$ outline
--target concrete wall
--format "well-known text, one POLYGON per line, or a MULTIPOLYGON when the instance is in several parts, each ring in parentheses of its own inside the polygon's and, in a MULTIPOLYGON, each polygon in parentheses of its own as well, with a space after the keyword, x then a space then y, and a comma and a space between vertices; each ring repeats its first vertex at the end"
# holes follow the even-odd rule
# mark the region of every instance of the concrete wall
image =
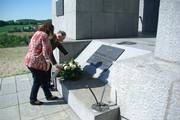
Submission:
POLYGON ((64 16, 58 17, 55 16, 55 1, 57 0, 52 0, 53 2, 53 23, 55 26, 55 30, 61 29, 65 30, 70 38, 77 39, 98 38, 105 38, 122 37, 126 37, 133 36, 137 35, 138 29, 139 4, 139 0, 72 0, 64 0, 64 16))
POLYGON ((57 31, 62 30, 66 32, 67 36, 67 37, 72 38, 74 38, 75 40, 76 36, 76 1, 74 0, 64 0, 64 16, 56 16, 56 1, 58 0, 52 0, 52 22, 55 27, 55 32, 59 32, 57 31))

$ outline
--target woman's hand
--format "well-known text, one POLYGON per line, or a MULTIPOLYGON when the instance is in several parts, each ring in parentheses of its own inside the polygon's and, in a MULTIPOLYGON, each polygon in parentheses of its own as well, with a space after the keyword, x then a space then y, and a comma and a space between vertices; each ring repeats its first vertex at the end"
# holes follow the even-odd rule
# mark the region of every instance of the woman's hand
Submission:
POLYGON ((61 70, 63 66, 58 64, 55 65, 57 71, 60 71, 61 70))

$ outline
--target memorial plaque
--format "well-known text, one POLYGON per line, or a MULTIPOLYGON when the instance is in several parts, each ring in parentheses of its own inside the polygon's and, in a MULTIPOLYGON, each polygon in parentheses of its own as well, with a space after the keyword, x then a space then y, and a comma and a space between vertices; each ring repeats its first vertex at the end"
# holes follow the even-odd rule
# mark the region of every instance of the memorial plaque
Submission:
POLYGON ((56 16, 63 16, 64 14, 64 0, 60 0, 56 1, 56 16))
POLYGON ((107 69, 112 65, 113 61, 116 61, 121 54, 126 50, 123 49, 114 47, 105 45, 102 45, 87 61, 87 62, 92 64, 92 65, 96 66, 96 64, 101 63, 103 64, 99 67, 99 68, 103 70, 107 69))

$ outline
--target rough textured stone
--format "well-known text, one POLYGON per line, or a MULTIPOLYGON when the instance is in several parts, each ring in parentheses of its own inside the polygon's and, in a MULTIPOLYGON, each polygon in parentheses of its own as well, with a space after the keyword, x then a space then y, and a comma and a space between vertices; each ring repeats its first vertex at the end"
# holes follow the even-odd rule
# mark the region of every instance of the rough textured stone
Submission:
POLYGON ((159 120, 165 119, 170 120, 179 120, 180 115, 179 104, 180 106, 179 100, 180 90, 179 92, 180 74, 179 76, 180 70, 180 66, 177 64, 168 62, 155 58, 152 53, 149 52, 120 45, 116 45, 109 43, 104 43, 97 41, 92 41, 86 48, 78 57, 76 60, 84 67, 87 65, 86 60, 103 44, 111 46, 118 47, 125 49, 125 52, 120 56, 118 60, 115 61, 108 71, 101 74, 103 72, 98 69, 93 73, 90 69, 89 72, 95 76, 93 77, 98 77, 102 80, 106 80, 110 84, 113 89, 111 95, 112 99, 116 99, 114 94, 117 90, 117 100, 120 107, 121 115, 129 119, 138 120, 150 120, 154 119, 159 120))
POLYGON ((155 56, 160 58, 174 62, 180 63, 180 39, 179 41, 180 36, 179 31, 180 33, 180 25, 179 27, 180 21, 180 9, 179 11, 180 2, 177 0, 169 1, 171 0, 164 0, 160 2, 160 6, 159 19, 158 26, 157 39, 155 52, 155 56))
POLYGON ((129 119, 138 120, 150 120, 154 119, 159 120, 165 119, 167 116, 172 118, 168 120, 172 120, 174 114, 175 115, 173 120, 178 120, 180 114, 178 109, 179 103, 178 101, 179 97, 179 90, 177 86, 179 86, 179 82, 174 82, 180 79, 180 66, 156 59, 151 54, 143 56, 116 62, 110 69, 111 71, 107 80, 111 85, 113 87, 117 90, 118 102, 121 109, 121 114, 129 119), (168 92, 171 88, 171 84, 173 84, 173 89, 171 93, 168 92), (171 106, 168 109, 167 106, 171 106), (167 114, 165 117, 165 112, 167 114), (170 99, 170 102, 167 100, 170 99))
POLYGON ((168 103, 165 116, 165 119, 170 120, 179 120, 180 118, 180 114, 179 116, 180 112, 179 113, 180 109, 180 81, 176 81, 172 83, 171 86, 170 90, 169 91, 168 103))

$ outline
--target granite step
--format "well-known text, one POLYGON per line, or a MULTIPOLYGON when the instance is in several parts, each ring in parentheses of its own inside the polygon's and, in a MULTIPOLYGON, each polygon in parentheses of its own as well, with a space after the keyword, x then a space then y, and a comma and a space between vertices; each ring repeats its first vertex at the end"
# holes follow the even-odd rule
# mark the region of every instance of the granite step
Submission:
POLYGON ((80 80, 74 81, 69 80, 63 81, 60 80, 60 78, 57 82, 57 88, 60 93, 61 91, 65 100, 79 117, 82 119, 80 120, 118 120, 119 114, 119 108, 114 101, 116 100, 111 100, 111 94, 110 96, 111 91, 111 87, 106 83, 105 83, 98 79, 95 79, 87 75, 84 75, 80 80), (107 105, 108 105, 109 109, 106 109, 107 106, 103 107, 106 108, 100 112, 99 112, 96 110, 92 109, 92 105, 96 103, 96 101, 93 96, 93 95, 90 90, 91 89, 97 98, 97 99, 99 102, 101 101, 107 105))

